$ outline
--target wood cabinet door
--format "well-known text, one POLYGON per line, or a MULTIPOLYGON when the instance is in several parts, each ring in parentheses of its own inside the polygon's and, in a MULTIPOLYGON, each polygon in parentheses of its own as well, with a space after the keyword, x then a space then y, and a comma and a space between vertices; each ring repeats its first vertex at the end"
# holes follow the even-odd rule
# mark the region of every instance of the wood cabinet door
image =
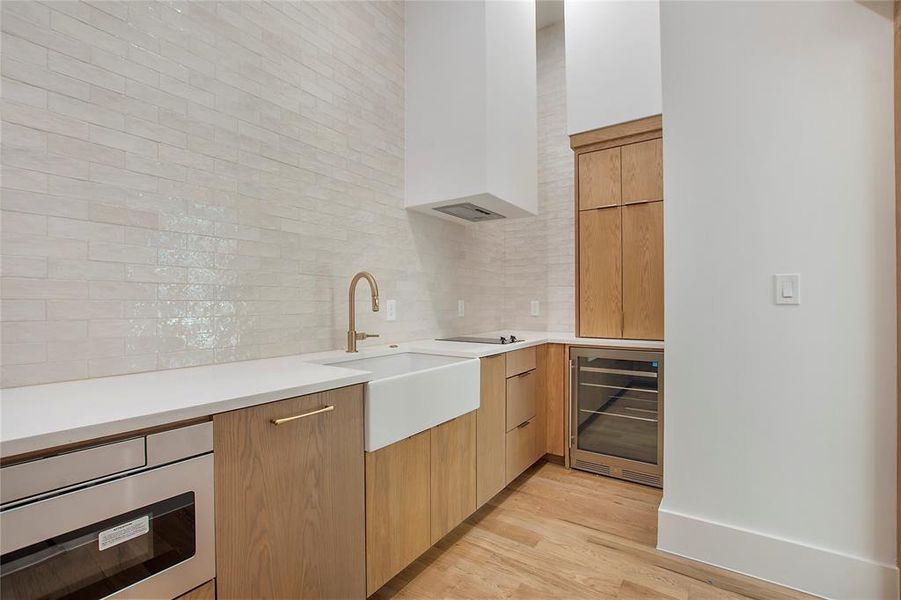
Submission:
POLYGON ((473 411, 431 429, 431 544, 437 542, 476 510, 476 413, 473 411))
POLYGON ((623 336, 627 338, 662 340, 664 321, 663 282, 663 202, 623 206, 623 336))
POLYGON ((628 204, 663 200, 663 175, 662 152, 662 138, 627 145, 622 147, 622 204, 628 204))
POLYGON ((535 462, 535 450, 537 446, 536 438, 538 434, 535 417, 506 433, 506 483, 508 484, 535 462))
POLYGON ((621 338, 623 333, 623 325, 621 207, 579 212, 579 335, 585 337, 621 338))
POLYGON ((508 378, 506 384, 506 427, 505 431, 509 431, 526 421, 531 420, 537 413, 537 396, 536 391, 537 369, 533 369, 508 378))
POLYGON ((365 598, 363 402, 363 386, 353 386, 214 415, 215 508, 217 573, 216 590, 218 598, 365 598), (272 420, 306 414, 328 407, 332 409, 277 425, 272 420))
POLYGON ((480 359, 481 369, 481 384, 480 407, 477 413, 477 506, 480 507, 502 490, 505 484, 505 355, 501 354, 480 359))
POLYGON ((584 153, 578 155, 579 209, 586 210, 619 205, 622 199, 621 190, 621 156, 620 147, 584 153))
POLYGON ((536 426, 535 447, 534 455, 536 461, 546 454, 547 436, 548 388, 548 360, 550 344, 542 344, 536 348, 535 390, 536 408, 535 422, 536 426))
POLYGON ((566 348, 563 344, 547 344, 546 406, 546 453, 564 457, 565 420, 566 416, 565 385, 565 379, 568 373, 567 367, 566 348))
POLYGON ((373 593, 430 547, 430 477, 431 429, 420 433, 375 451, 366 453, 366 583, 367 596, 373 593))

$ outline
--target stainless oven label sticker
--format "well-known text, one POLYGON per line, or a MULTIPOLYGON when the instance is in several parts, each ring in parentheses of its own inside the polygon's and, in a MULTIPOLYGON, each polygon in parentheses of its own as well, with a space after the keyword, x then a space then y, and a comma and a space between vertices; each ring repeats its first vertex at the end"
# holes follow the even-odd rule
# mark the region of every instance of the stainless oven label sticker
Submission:
POLYGON ((98 536, 99 550, 102 551, 119 544, 145 534, 149 532, 149 516, 146 515, 139 518, 100 532, 98 536))

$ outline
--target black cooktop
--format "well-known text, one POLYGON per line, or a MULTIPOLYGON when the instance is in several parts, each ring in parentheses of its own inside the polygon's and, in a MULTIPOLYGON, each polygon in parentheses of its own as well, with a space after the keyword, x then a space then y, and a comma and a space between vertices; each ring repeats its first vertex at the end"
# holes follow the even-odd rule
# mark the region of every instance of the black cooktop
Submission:
POLYGON ((490 337, 478 337, 464 336, 438 339, 437 341, 468 342, 466 343, 500 344, 505 344, 525 341, 517 338, 513 335, 508 336, 490 337))

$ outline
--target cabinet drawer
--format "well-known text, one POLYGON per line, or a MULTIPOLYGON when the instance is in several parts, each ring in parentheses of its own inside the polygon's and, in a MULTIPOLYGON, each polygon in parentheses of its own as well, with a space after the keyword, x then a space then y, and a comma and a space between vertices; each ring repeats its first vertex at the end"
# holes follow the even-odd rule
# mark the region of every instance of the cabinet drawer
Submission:
POLYGON ((507 379, 506 384, 506 431, 510 431, 519 425, 535 416, 537 411, 535 387, 536 374, 534 369, 507 379))
POLYGON ((511 377, 536 368, 536 347, 530 347, 506 353, 506 376, 511 377))
POLYGON ((534 418, 507 432, 506 437, 506 483, 508 484, 535 462, 538 430, 536 423, 538 419, 534 418))

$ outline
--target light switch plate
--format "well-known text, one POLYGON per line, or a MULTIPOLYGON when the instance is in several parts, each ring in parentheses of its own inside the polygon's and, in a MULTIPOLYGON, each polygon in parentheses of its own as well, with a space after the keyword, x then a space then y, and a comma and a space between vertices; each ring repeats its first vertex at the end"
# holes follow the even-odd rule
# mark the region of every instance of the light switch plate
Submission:
POLYGON ((388 299, 386 302, 386 321, 396 321, 396 300, 392 299, 388 299))
POLYGON ((465 314, 465 304, 463 299, 459 299, 457 304, 458 308, 458 317, 463 317, 465 314))
POLYGON ((540 305, 538 300, 532 300, 530 304, 530 312, 531 316, 540 316, 540 305))
POLYGON ((774 277, 774 291, 775 303, 778 305, 800 305, 800 274, 794 273, 792 274, 776 274, 774 277))

